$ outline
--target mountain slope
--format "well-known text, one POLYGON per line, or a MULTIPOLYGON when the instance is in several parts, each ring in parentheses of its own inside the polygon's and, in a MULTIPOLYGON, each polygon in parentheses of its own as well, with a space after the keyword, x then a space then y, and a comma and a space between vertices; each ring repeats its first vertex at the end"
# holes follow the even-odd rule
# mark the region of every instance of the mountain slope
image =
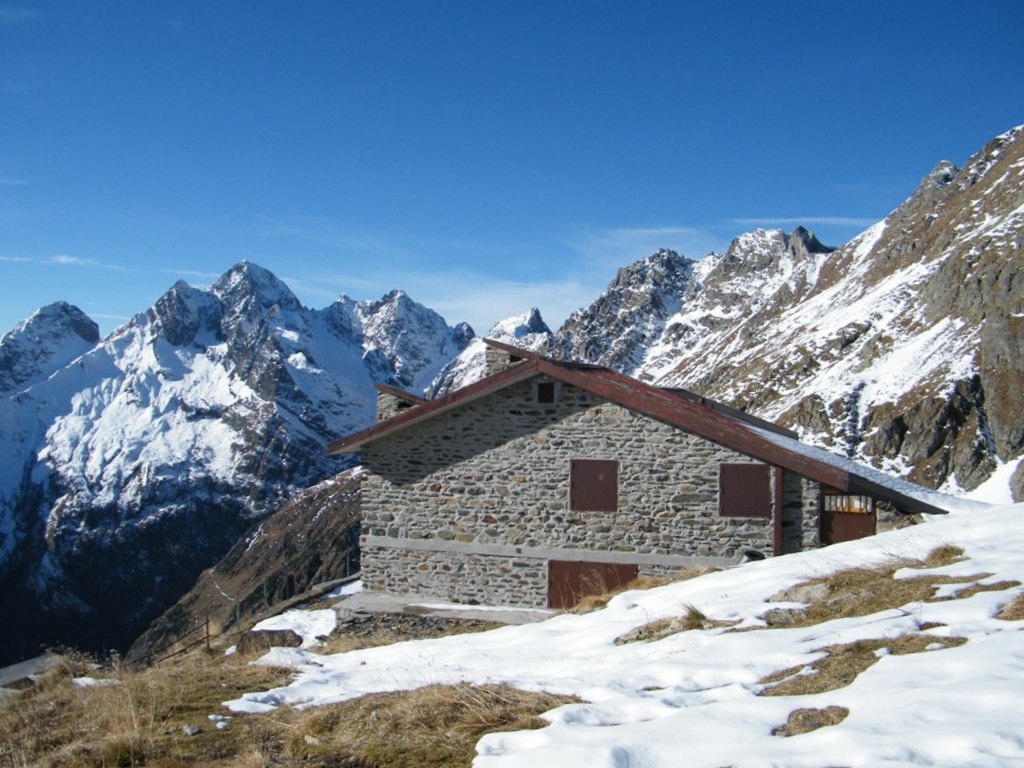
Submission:
POLYGON ((158 654, 184 633, 210 619, 215 634, 238 630, 256 621, 269 610, 302 594, 315 585, 342 577, 358 570, 358 524, 359 469, 346 471, 293 496, 286 504, 243 535, 215 566, 204 571, 190 590, 152 624, 133 644, 126 658, 128 662, 145 661, 158 654))
MULTIPOLYGON (((737 238, 728 251, 695 263, 678 257, 673 273, 691 275, 689 281, 671 284, 647 276, 666 259, 662 253, 622 271, 595 305, 574 315, 558 333, 555 347, 563 356, 607 364, 660 385, 683 386, 799 429, 805 438, 933 487, 974 488, 1003 463, 1017 463, 1024 454, 1024 348, 1024 245, 1024 129, 1018 128, 991 141, 960 170, 944 162, 926 177, 918 191, 888 217, 836 251, 825 248, 805 229, 790 234, 761 230, 737 238), (677 307, 667 318, 664 307, 677 307)), ((1017 498, 1024 498, 1024 469, 1020 467, 1013 481, 1017 498)))
POLYGON ((190 587, 197 574, 217 560, 253 522, 271 512, 292 495, 345 468, 324 453, 327 441, 372 422, 375 403, 374 382, 421 389, 466 344, 467 328, 448 328, 440 317, 396 291, 377 302, 354 302, 344 297, 323 310, 304 309, 285 284, 263 268, 243 261, 203 292, 179 281, 148 310, 48 378, 12 392, 0 402, 0 615, 27 614, 28 632, 0 642, 0 657, 33 652, 40 641, 58 639, 91 647, 121 646, 190 587))

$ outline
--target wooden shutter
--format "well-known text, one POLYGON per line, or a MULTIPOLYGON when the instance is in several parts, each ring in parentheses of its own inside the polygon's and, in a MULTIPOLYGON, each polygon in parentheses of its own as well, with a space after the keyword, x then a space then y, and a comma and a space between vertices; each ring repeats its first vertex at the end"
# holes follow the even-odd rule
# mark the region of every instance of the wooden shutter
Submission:
POLYGON ((573 459, 570 468, 570 509, 581 511, 616 511, 618 498, 617 487, 617 479, 618 461, 611 460, 573 459))
POLYGON ((722 463, 719 468, 719 495, 720 515, 732 517, 769 518, 772 512, 770 478, 770 466, 765 464, 730 464, 722 463))

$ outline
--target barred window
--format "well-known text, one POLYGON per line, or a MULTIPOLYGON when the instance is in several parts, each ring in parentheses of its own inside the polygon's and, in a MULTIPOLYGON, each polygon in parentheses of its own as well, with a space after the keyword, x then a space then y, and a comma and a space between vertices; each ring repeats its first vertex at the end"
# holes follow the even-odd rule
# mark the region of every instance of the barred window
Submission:
POLYGON ((864 514, 872 514, 874 510, 874 499, 866 495, 853 495, 847 494, 825 493, 823 497, 823 506, 825 512, 834 512, 864 514))

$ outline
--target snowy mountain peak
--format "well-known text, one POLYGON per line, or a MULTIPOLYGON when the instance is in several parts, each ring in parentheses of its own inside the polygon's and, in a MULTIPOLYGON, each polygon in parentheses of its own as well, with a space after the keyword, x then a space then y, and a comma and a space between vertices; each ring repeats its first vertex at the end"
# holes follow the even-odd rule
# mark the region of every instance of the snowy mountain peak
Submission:
POLYGON ((209 292, 198 289, 183 281, 179 280, 163 295, 147 313, 155 328, 162 332, 169 342, 177 347, 192 342, 201 329, 217 334, 221 315, 221 308, 213 295, 209 292))
POLYGON ((304 308, 280 279, 255 264, 243 262, 232 267, 207 291, 178 281, 154 304, 97 345, 98 328, 79 311, 64 304, 44 309, 2 339, 0 373, 5 387, 20 386, 22 390, 0 397, 0 595, 21 594, 15 612, 33 616, 35 630, 0 639, 0 663, 56 639, 107 648, 122 643, 188 587, 198 573, 225 552, 249 524, 277 507, 284 498, 335 473, 344 466, 323 449, 331 439, 373 423, 375 408, 374 382, 421 389, 464 347, 472 333, 468 326, 449 328, 441 317, 398 290, 373 303, 341 299, 322 311, 304 308))
POLYGON ((651 289, 672 284, 686 279, 694 261, 669 249, 660 249, 652 255, 620 269, 606 292, 622 289, 635 290, 651 289))
MULTIPOLYGON (((509 317, 494 324, 486 335, 487 339, 510 344, 522 349, 544 353, 552 346, 554 336, 536 307, 527 312, 509 317)), ((429 397, 436 397, 470 384, 486 375, 486 345, 482 338, 473 338, 470 328, 471 339, 461 353, 441 370, 428 389, 429 397)))
POLYGON ((734 239, 725 255, 719 261, 722 268, 744 274, 754 269, 775 268, 788 258, 804 261, 818 255, 831 253, 834 249, 822 244, 811 231, 799 225, 789 236, 779 229, 756 229, 751 232, 742 234, 734 239))
POLYGON ((32 384, 45 378, 85 352, 99 341, 99 330, 97 324, 78 308, 65 302, 57 302, 39 309, 0 338, 0 392, 5 392, 32 384))
POLYGON ((270 271, 249 261, 241 261, 224 273, 211 287, 211 292, 226 304, 236 306, 248 306, 249 302, 255 301, 257 306, 265 312, 272 312, 276 309, 297 310, 301 308, 301 304, 286 284, 270 271))
POLYGON ((513 344, 521 348, 536 349, 530 344, 534 341, 533 337, 540 335, 550 341, 551 331, 542 318, 540 311, 536 308, 532 308, 527 312, 507 318, 494 324, 487 334, 487 338, 513 344), (515 343, 526 341, 526 346, 515 343))

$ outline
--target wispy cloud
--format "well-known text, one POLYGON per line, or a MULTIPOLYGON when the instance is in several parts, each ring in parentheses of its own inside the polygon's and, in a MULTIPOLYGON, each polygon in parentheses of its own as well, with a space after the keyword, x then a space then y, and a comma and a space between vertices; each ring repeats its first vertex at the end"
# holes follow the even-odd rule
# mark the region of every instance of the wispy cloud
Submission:
POLYGON ((60 266, 68 266, 116 271, 132 271, 124 267, 92 259, 79 257, 66 254, 58 254, 45 258, 44 262, 48 264, 60 266))
POLYGON ((125 322, 131 319, 131 316, 118 314, 98 313, 90 311, 89 316, 95 320, 110 320, 118 322, 125 322))
POLYGON ((730 219, 728 223, 740 226, 762 226, 779 227, 805 225, 812 226, 867 227, 875 224, 880 219, 870 218, 834 216, 810 216, 806 217, 758 217, 730 219))
POLYGON ((209 272, 197 270, 179 269, 159 269, 161 273, 172 275, 184 279, 190 278, 199 281, 213 282, 222 275, 218 272, 209 272))
POLYGON ((647 257, 661 248, 669 248, 691 258, 701 258, 710 252, 724 249, 729 243, 710 230, 692 227, 668 226, 664 227, 611 228, 584 233, 570 239, 566 244, 589 262, 619 267, 647 257))
POLYGON ((0 186, 21 186, 30 183, 26 180, 17 178, 5 177, 0 177, 0 186))
POLYGON ((381 238, 373 234, 350 229, 329 218, 314 216, 273 217, 255 213, 254 218, 261 224, 257 234, 264 237, 296 239, 345 254, 377 258, 386 257, 391 259, 412 257, 416 255, 407 247, 392 241, 381 238))
POLYGON ((7 5, 0 5, 0 24, 15 24, 33 20, 41 17, 42 13, 38 9, 7 5))
POLYGON ((22 257, 0 256, 0 262, 11 263, 28 263, 32 262, 32 259, 28 257, 22 257))

